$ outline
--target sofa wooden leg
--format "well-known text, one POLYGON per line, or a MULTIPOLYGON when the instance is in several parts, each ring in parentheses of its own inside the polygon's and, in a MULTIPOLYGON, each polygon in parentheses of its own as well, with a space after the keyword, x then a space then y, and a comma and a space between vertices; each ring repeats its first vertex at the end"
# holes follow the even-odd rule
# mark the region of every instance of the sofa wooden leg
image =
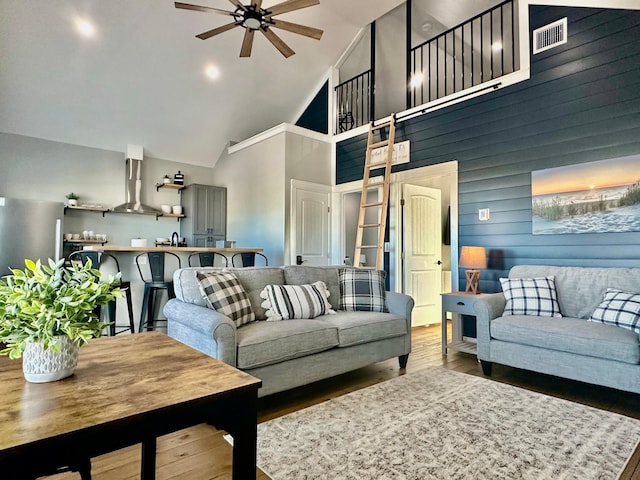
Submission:
POLYGON ((483 373, 486 376, 490 376, 492 372, 492 362, 481 360, 480 361, 483 373))
POLYGON ((398 357, 399 363, 400 368, 402 369, 406 368, 406 367, 408 360, 409 354, 405 354, 407 355, 402 355, 398 357))

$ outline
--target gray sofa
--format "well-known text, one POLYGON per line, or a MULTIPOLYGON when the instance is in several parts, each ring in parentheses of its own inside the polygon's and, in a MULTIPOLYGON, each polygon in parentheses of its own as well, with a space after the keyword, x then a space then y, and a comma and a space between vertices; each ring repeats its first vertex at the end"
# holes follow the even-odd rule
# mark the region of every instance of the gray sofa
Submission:
POLYGON ((338 311, 339 297, 338 267, 285 266, 271 267, 225 268, 235 274, 246 291, 258 321, 237 327, 229 318, 208 307, 199 290, 196 272, 220 271, 220 268, 184 268, 176 271, 173 278, 176 297, 167 302, 163 311, 168 321, 168 335, 196 349, 261 379, 264 384, 258 393, 261 397, 350 371, 388 358, 399 357, 400 367, 405 367, 411 348, 411 316, 413 301, 412 297, 399 293, 385 292, 388 313, 357 311, 338 311), (267 284, 307 284, 323 280, 330 291, 329 301, 338 314, 306 319, 267 321, 260 293, 267 284))
POLYGON ((587 321, 601 302, 608 287, 631 292, 640 292, 640 268, 601 268, 546 266, 523 266, 514 266, 509 273, 509 278, 528 278, 553 276, 562 318, 515 315, 501 316, 506 305, 503 293, 496 293, 475 301, 474 308, 477 315, 477 340, 478 356, 485 374, 490 376, 492 362, 543 373, 632 392, 640 393, 640 339, 638 334, 626 328, 587 321))

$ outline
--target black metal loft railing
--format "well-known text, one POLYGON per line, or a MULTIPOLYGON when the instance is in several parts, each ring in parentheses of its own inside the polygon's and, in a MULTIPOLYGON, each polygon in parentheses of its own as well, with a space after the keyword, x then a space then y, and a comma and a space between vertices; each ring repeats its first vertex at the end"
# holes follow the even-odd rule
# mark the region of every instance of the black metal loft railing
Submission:
POLYGON ((335 133, 341 133, 370 122, 372 115, 373 99, 372 70, 368 70, 356 76, 339 84, 335 88, 336 109, 337 115, 335 133))
POLYGON ((516 34, 517 18, 514 0, 508 0, 472 18, 411 49, 410 55, 408 108, 424 104, 469 88, 513 72, 517 70, 516 34))

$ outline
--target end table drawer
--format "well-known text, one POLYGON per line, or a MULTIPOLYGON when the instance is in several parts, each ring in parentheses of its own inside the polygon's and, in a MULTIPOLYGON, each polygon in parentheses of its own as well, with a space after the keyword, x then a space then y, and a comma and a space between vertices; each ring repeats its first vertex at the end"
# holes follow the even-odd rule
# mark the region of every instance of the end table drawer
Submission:
POLYGON ((475 312, 473 308, 473 305, 475 301, 475 298, 468 296, 461 296, 443 295, 442 299, 443 303, 443 311, 447 311, 462 314, 468 314, 475 315, 475 312))

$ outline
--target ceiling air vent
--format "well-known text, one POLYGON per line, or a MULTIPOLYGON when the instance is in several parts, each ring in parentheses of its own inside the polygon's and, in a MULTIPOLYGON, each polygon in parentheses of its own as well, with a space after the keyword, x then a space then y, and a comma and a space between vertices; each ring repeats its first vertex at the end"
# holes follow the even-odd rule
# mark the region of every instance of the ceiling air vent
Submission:
POLYGON ((537 29, 533 31, 533 41, 534 45, 533 50, 533 54, 536 54, 567 42, 567 17, 537 29))

